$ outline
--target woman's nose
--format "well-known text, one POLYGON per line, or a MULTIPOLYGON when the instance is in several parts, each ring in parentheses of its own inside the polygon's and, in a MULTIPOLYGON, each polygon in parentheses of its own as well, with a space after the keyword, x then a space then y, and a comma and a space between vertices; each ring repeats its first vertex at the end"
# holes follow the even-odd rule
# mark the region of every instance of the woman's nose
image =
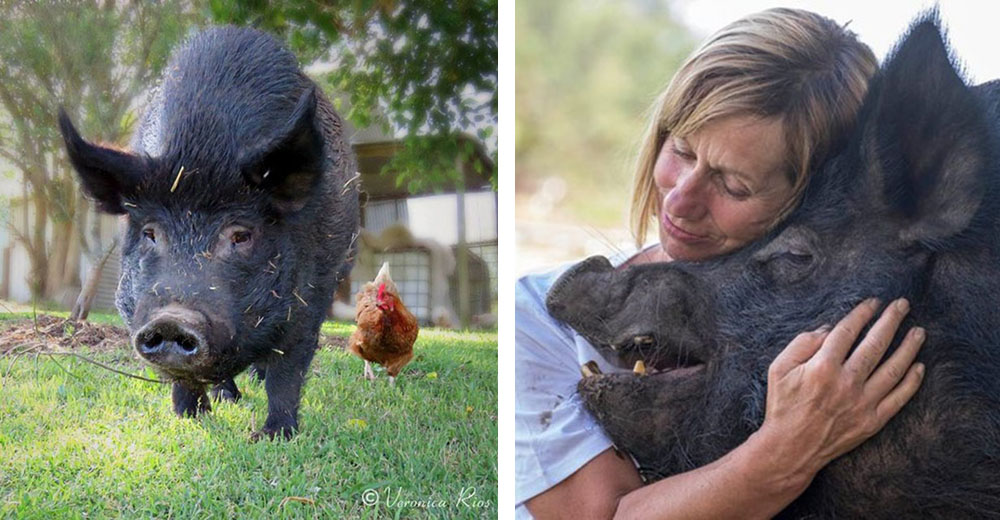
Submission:
POLYGON ((664 203, 666 211, 672 216, 692 220, 697 220, 703 216, 706 208, 702 178, 697 169, 693 169, 679 175, 674 186, 667 194, 664 203))

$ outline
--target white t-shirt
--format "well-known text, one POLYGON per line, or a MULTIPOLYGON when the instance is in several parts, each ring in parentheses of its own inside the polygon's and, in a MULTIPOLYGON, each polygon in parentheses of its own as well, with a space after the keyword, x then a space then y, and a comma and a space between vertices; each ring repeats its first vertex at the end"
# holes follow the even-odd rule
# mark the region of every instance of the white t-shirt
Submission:
MULTIPOLYGON (((516 518, 531 519, 524 502, 564 480, 589 461, 613 444, 586 409, 575 390, 581 377, 580 366, 588 361, 594 360, 605 373, 623 370, 607 363, 589 342, 570 328, 550 316, 545 306, 546 296, 551 285, 573 264, 569 264, 548 272, 523 277, 517 281, 515 292, 515 479, 516 518)), ((632 255, 619 255, 611 260, 616 267, 632 255)))

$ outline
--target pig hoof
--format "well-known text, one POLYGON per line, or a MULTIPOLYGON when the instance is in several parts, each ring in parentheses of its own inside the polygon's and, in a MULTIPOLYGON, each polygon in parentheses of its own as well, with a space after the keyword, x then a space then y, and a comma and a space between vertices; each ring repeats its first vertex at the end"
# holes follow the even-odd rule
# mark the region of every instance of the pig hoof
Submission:
POLYGON ((236 388, 234 392, 229 389, 220 387, 216 387, 211 390, 210 394, 213 401, 226 401, 234 403, 238 402, 242 396, 241 392, 236 388))
POLYGON ((211 407, 208 401, 208 396, 203 394, 196 400, 184 402, 176 403, 175 402, 174 411, 177 416, 183 418, 193 418, 211 411, 211 407))
POLYGON ((294 428, 286 427, 276 429, 266 428, 252 432, 250 436, 250 442, 257 442, 261 440, 274 440, 275 438, 289 440, 294 436, 294 428))
POLYGON ((206 413, 211 411, 210 406, 198 406, 196 407, 175 408, 175 413, 178 417, 185 418, 195 418, 206 413))

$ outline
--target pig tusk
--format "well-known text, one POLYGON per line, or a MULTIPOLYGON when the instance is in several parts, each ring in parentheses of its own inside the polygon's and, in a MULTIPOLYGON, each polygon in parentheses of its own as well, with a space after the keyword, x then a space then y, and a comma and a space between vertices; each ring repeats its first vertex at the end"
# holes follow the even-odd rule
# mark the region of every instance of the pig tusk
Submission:
POLYGON ((646 368, 645 364, 643 360, 637 360, 634 366, 633 373, 640 375, 646 375, 646 368))
POLYGON ((582 365, 581 366, 581 372, 584 377, 589 377, 602 374, 601 370, 595 361, 591 360, 582 365))

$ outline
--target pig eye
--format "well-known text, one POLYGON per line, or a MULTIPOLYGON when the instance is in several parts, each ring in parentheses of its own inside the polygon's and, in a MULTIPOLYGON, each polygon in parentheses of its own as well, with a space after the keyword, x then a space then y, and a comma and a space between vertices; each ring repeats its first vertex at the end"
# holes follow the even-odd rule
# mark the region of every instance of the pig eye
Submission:
POLYGON ((813 257, 810 253, 801 251, 787 251, 778 256, 779 260, 798 266, 808 266, 812 261, 813 257))
POLYGON ((230 240, 233 245, 237 245, 246 243, 250 242, 252 238, 252 233, 248 230, 235 230, 230 236, 230 240))
POLYGON ((217 258, 224 259, 229 257, 234 254, 245 256, 250 255, 253 249, 253 234, 252 230, 244 226, 235 224, 227 226, 219 231, 213 251, 217 258))
POLYGON ((155 231, 152 227, 148 227, 143 229, 142 233, 145 239, 149 240, 152 243, 156 244, 156 235, 155 231))
POLYGON ((790 226, 770 242, 754 253, 751 258, 757 271, 776 286, 786 286, 795 284, 804 280, 823 262, 822 250, 816 246, 819 242, 815 232, 804 226, 790 226))
POLYGON ((796 283, 802 280, 812 271, 815 264, 813 255, 806 251, 787 250, 779 253, 775 254, 766 261, 766 270, 773 283, 782 284, 791 284, 796 283))

